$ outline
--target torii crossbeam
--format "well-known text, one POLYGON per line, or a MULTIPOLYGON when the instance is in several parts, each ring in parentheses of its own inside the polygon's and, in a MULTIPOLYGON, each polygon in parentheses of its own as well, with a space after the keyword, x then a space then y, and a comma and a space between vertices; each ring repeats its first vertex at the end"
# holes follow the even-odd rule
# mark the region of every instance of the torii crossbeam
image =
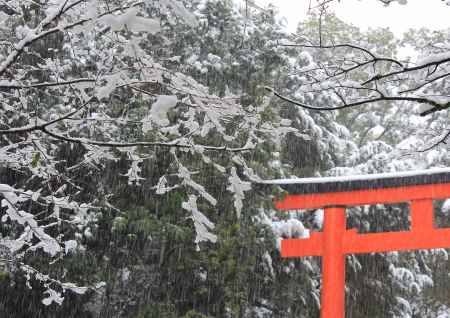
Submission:
POLYGON ((433 200, 450 198, 450 169, 434 169, 403 173, 330 178, 317 178, 274 180, 264 183, 279 185, 290 194, 275 203, 276 209, 289 210, 324 208, 324 217, 323 232, 313 232, 308 239, 284 239, 281 243, 281 257, 322 256, 321 318, 345 318, 345 254, 440 248, 450 247, 450 229, 434 229, 434 221, 433 200), (354 229, 347 229, 345 212, 347 206, 404 203, 410 203, 411 230, 406 231, 360 234, 354 229))

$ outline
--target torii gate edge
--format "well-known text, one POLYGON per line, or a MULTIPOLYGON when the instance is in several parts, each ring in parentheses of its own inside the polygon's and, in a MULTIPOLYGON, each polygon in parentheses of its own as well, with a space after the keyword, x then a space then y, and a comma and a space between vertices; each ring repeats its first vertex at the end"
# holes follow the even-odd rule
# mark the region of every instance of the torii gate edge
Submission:
POLYGON ((433 200, 450 198, 450 169, 434 169, 398 174, 356 176, 349 178, 317 178, 278 180, 273 180, 266 183, 279 185, 290 194, 275 203, 275 208, 282 210, 315 209, 324 208, 323 232, 312 232, 309 238, 299 239, 284 239, 281 243, 281 256, 287 258, 306 256, 322 256, 321 318, 345 318, 345 255, 350 254, 440 248, 450 247, 450 228, 440 229, 434 228, 434 219, 433 200), (407 202, 410 207, 411 229, 406 231, 360 234, 354 229, 346 230, 346 208, 350 206, 403 203, 407 202))

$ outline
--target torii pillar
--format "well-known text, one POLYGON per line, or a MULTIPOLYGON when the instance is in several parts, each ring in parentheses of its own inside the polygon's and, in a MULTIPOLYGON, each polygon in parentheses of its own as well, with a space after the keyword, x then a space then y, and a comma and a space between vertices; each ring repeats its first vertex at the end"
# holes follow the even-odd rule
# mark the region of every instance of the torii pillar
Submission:
POLYGON ((434 169, 398 174, 390 174, 359 176, 344 178, 319 178, 275 180, 266 183, 279 185, 290 194, 275 203, 277 209, 288 210, 324 208, 324 217, 323 232, 312 232, 309 238, 301 239, 284 239, 281 243, 281 256, 288 258, 307 256, 322 256, 321 318, 345 318, 345 256, 349 254, 441 248, 450 247, 450 229, 434 229, 434 221, 433 200, 450 198, 450 169, 434 169), (403 203, 408 202, 410 207, 411 228, 407 231, 361 234, 354 229, 347 230, 345 211, 348 206, 403 203))

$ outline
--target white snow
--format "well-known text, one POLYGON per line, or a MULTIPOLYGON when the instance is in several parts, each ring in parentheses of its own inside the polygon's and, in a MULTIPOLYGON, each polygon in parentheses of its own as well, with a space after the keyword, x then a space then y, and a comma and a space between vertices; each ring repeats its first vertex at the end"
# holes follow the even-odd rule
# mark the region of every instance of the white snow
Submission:
POLYGON ((65 241, 64 244, 65 253, 68 254, 76 250, 76 249, 78 245, 77 241, 73 240, 67 240, 69 241, 65 241))
POLYGON ((50 288, 43 292, 49 296, 45 298, 42 301, 43 304, 47 306, 51 305, 54 302, 58 304, 59 305, 61 305, 64 299, 65 298, 60 295, 62 294, 50 288))
POLYGON ((281 118, 280 125, 283 126, 291 126, 292 124, 292 120, 283 118, 282 120, 281 118))
MULTIPOLYGON (((443 305, 442 308, 439 309, 438 316, 435 318, 450 318, 450 308, 447 308, 447 307, 443 305)), ((449 0, 448 5, 450 5, 450 1, 449 0)))
POLYGON ((139 165, 143 162, 143 160, 138 158, 137 156, 129 155, 132 156, 133 162, 132 160, 131 165, 128 171, 124 176, 128 177, 128 182, 129 186, 134 184, 138 186, 139 185, 141 180, 145 180, 145 178, 140 177, 141 169, 139 165))
POLYGON ((376 126, 370 129, 368 133, 369 138, 372 140, 376 140, 380 138, 384 132, 385 130, 385 128, 380 125, 376 125, 376 126))
POLYGON ((196 236, 195 243, 197 244, 203 241, 209 241, 213 243, 217 242, 217 236, 209 231, 215 228, 215 225, 202 213, 198 210, 197 203, 197 196, 191 194, 188 201, 182 203, 182 208, 192 213, 192 217, 191 217, 194 222, 196 232, 196 236))
POLYGON ((0 191, 5 199, 0 201, 0 207, 5 208, 5 213, 2 218, 3 223, 8 218, 13 221, 25 227, 24 228, 24 234, 17 240, 21 242, 24 240, 29 242, 34 235, 39 241, 38 243, 30 247, 30 250, 34 250, 41 248, 47 253, 54 256, 61 251, 61 247, 58 242, 44 231, 44 228, 39 226, 33 215, 17 208, 15 204, 30 200, 28 196, 22 194, 18 195, 15 193, 13 188, 7 185, 0 185, 0 191))
POLYGON ((61 286, 65 292, 65 290, 70 290, 76 293, 81 295, 82 294, 86 293, 88 289, 88 287, 86 287, 78 286, 72 283, 62 283, 61 286))
POLYGON ((198 26, 198 22, 196 17, 181 4, 177 1, 171 0, 160 0, 160 4, 167 8, 167 7, 171 7, 175 14, 183 19, 186 23, 192 27, 194 27, 198 26))
POLYGON ((199 279, 203 282, 205 282, 207 279, 208 278, 208 274, 206 270, 202 269, 201 269, 197 272, 199 279))
POLYGON ((276 221, 272 222, 272 229, 275 235, 279 237, 288 238, 305 238, 309 237, 309 230, 306 230, 302 222, 296 219, 289 219, 285 221, 276 221))
POLYGON ((244 192, 247 191, 251 190, 251 184, 250 182, 242 181, 237 174, 236 169, 234 166, 231 170, 231 175, 228 180, 229 180, 230 184, 226 189, 234 194, 234 204, 238 218, 240 218, 241 213, 243 205, 243 199, 245 199, 245 195, 244 192))
POLYGON ((392 263, 389 267, 389 270, 391 274, 396 280, 406 282, 413 282, 414 280, 414 274, 409 269, 402 267, 395 267, 392 263))
POLYGON ((126 267, 124 268, 119 271, 120 277, 122 281, 123 282, 127 282, 130 278, 131 271, 126 267))
POLYGON ((204 187, 193 180, 192 181, 191 174, 192 174, 188 169, 183 166, 180 166, 179 169, 178 177, 182 179, 182 184, 190 187, 197 191, 200 195, 212 205, 214 206, 217 204, 217 200, 211 195, 208 193, 204 187))
POLYGON ((2 24, 6 22, 9 17, 10 16, 3 12, 0 12, 0 24, 2 24))
POLYGON ((166 176, 165 175, 159 178, 158 184, 152 189, 156 189, 156 194, 162 195, 175 189, 179 187, 178 185, 172 186, 168 186, 168 184, 166 176))
POLYGON ((126 78, 126 74, 125 74, 121 72, 118 72, 113 74, 104 76, 103 79, 106 80, 106 85, 97 88, 97 94, 96 94, 99 99, 106 98, 119 86, 125 84, 124 78, 126 78))
POLYGON ((319 209, 315 211, 314 216, 314 223, 318 228, 322 228, 323 227, 324 217, 324 211, 323 209, 319 209))
POLYGON ((176 106, 178 101, 177 96, 171 95, 160 95, 155 103, 152 105, 149 116, 151 120, 161 126, 168 126, 170 123, 167 113, 176 106))
POLYGON ((433 54, 427 56, 419 61, 418 62, 417 64, 418 66, 425 65, 433 63, 438 63, 442 61, 449 60, 450 60, 450 52, 445 52, 441 53, 433 54))
POLYGON ((127 10, 124 14, 118 15, 114 15, 112 14, 106 15, 99 20, 106 25, 111 27, 111 31, 120 31, 126 26, 130 31, 134 31, 138 32, 143 31, 150 33, 156 33, 160 31, 160 24, 159 20, 141 17, 137 15, 140 10, 136 7, 127 10))
POLYGON ((354 175, 334 177, 324 177, 302 178, 278 179, 264 180, 260 183, 267 184, 302 184, 323 183, 327 183, 344 182, 362 180, 372 180, 390 178, 413 177, 411 176, 430 175, 444 173, 450 173, 450 167, 444 168, 436 168, 420 170, 404 171, 400 172, 386 173, 373 174, 361 175, 354 175))
POLYGON ((275 272, 273 266, 273 262, 271 257, 267 250, 263 255, 263 258, 265 262, 265 264, 271 276, 271 277, 275 277, 275 272))
POLYGON ((450 103, 450 96, 444 95, 426 95, 425 97, 429 100, 430 100, 443 106, 444 106, 448 103, 450 103))
POLYGON ((404 312, 404 318, 411 318, 412 308, 411 309, 411 304, 405 299, 401 297, 396 297, 396 299, 398 303, 402 308, 404 312))
POLYGON ((446 199, 448 200, 444 201, 442 208, 442 212, 446 214, 449 214, 450 212, 450 199, 446 199))

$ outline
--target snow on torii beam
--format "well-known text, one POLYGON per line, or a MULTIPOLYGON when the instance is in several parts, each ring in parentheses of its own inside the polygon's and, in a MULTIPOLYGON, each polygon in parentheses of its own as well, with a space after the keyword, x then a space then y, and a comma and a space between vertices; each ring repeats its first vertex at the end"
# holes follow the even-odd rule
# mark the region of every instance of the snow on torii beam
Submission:
POLYGON ((265 181, 265 184, 275 184, 280 186, 290 194, 275 203, 276 209, 287 210, 324 208, 324 221, 323 232, 312 232, 309 238, 301 239, 286 239, 281 241, 281 253, 283 257, 322 256, 321 318, 345 318, 345 255, 349 254, 439 248, 450 247, 450 229, 434 229, 433 200, 450 198, 450 169, 434 169, 402 173, 341 177, 293 179, 265 181), (347 206, 402 203, 407 201, 410 205, 411 221, 411 229, 406 231, 360 234, 354 229, 347 230, 345 212, 347 206))

